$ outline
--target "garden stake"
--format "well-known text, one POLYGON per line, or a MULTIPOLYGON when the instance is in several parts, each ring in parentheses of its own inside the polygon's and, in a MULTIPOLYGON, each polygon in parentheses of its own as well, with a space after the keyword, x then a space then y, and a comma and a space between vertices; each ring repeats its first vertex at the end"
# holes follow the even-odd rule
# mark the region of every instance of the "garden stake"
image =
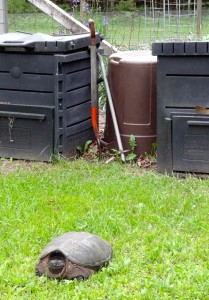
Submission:
POLYGON ((90 37, 90 48, 91 68, 91 115, 92 125, 97 142, 99 153, 99 158, 101 155, 100 138, 98 122, 98 102, 97 81, 97 59, 96 40, 94 22, 92 19, 89 19, 90 37))

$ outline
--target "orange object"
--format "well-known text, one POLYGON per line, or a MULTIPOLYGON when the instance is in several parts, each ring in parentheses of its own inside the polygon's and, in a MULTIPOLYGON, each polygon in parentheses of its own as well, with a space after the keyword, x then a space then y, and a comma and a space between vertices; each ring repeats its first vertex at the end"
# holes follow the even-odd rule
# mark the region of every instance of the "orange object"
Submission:
POLYGON ((91 110, 91 114, 92 124, 94 131, 96 137, 99 138, 99 134, 98 119, 98 111, 97 107, 92 107, 91 110))

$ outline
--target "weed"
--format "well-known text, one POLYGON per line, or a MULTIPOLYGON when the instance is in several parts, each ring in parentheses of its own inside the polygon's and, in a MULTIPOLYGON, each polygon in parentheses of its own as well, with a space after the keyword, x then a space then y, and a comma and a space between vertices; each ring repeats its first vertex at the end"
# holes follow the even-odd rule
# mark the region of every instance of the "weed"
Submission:
POLYGON ((131 152, 135 152, 134 151, 137 146, 136 141, 136 139, 134 135, 130 135, 129 144, 130 144, 131 152))
POLYGON ((127 155, 126 160, 127 161, 132 162, 130 161, 134 161, 137 155, 134 153, 136 146, 137 148, 136 139, 134 135, 130 135, 129 144, 130 144, 131 152, 127 155))
POLYGON ((157 143, 152 143, 152 146, 151 153, 150 153, 152 157, 156 157, 157 145, 157 143))
MULTIPOLYGON (((129 162, 133 162, 135 159, 137 155, 134 153, 136 146, 137 148, 136 139, 134 135, 130 135, 129 143, 130 145, 130 151, 131 151, 126 157, 126 161, 129 162)), ((121 160, 121 157, 120 159, 121 152, 117 149, 111 149, 113 153, 114 157, 115 155, 116 160, 121 160)), ((129 152, 129 150, 126 151, 129 152)))
POLYGON ((116 160, 118 160, 119 162, 121 153, 119 150, 115 149, 111 149, 113 153, 114 157, 115 155, 116 160))
POLYGON ((83 148, 79 145, 76 147, 76 149, 78 153, 79 157, 80 156, 87 153, 88 150, 90 145, 91 145, 92 141, 93 140, 87 140, 83 148))

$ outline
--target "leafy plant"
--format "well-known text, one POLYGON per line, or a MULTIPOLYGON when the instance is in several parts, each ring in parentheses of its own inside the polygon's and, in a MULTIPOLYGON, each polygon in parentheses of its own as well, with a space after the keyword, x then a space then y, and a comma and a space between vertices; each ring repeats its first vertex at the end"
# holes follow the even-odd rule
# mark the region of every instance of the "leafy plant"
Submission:
POLYGON ((84 153, 86 153, 88 151, 89 147, 92 142, 92 140, 87 140, 84 146, 84 153))
POLYGON ((157 145, 156 143, 152 143, 152 147, 150 153, 145 152, 145 159, 146 159, 151 162, 149 163, 156 163, 157 151, 157 145))
POLYGON ((87 153, 88 150, 90 145, 92 142, 92 140, 87 140, 83 148, 79 145, 76 147, 76 149, 79 155, 83 155, 83 154, 87 153))
POLYGON ((157 143, 152 143, 151 156, 156 157, 157 145, 157 143))
POLYGON ((126 161, 130 161, 129 162, 134 160, 136 158, 136 154, 132 152, 130 153, 126 156, 126 161))
POLYGON ((117 160, 120 160, 120 151, 117 149, 111 149, 114 155, 117 160))
POLYGON ((126 160, 127 161, 133 161, 136 157, 137 155, 134 153, 136 146, 137 148, 136 139, 134 135, 130 135, 129 144, 130 144, 131 152, 127 155, 126 160))
POLYGON ((133 153, 136 147, 137 147, 136 140, 136 139, 134 135, 130 135, 129 143, 131 148, 131 150, 133 153))

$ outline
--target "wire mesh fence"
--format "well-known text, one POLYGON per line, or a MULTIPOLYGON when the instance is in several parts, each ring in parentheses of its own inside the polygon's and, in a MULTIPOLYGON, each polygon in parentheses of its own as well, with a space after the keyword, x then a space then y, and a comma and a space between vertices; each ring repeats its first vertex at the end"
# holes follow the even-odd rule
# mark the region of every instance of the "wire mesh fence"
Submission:
MULTIPOLYGON (((102 34, 106 40, 120 50, 131 50, 148 49, 153 41, 177 40, 205 40, 209 38, 209 7, 205 4, 202 5, 201 19, 198 20, 198 8, 196 0, 183 1, 177 0, 158 1, 152 0, 137 1, 131 0, 63 0, 64 1, 53 1, 62 3, 62 8, 70 15, 74 17, 88 27, 88 19, 91 18, 95 21, 96 30, 102 34), (198 33, 198 22, 201 26, 198 33)), ((66 29, 57 22, 53 20, 53 16, 49 16, 43 13, 30 3, 24 0, 8 0, 8 25, 9 31, 21 31, 33 33, 38 32, 51 34, 55 33, 62 34, 69 33, 66 29)))

